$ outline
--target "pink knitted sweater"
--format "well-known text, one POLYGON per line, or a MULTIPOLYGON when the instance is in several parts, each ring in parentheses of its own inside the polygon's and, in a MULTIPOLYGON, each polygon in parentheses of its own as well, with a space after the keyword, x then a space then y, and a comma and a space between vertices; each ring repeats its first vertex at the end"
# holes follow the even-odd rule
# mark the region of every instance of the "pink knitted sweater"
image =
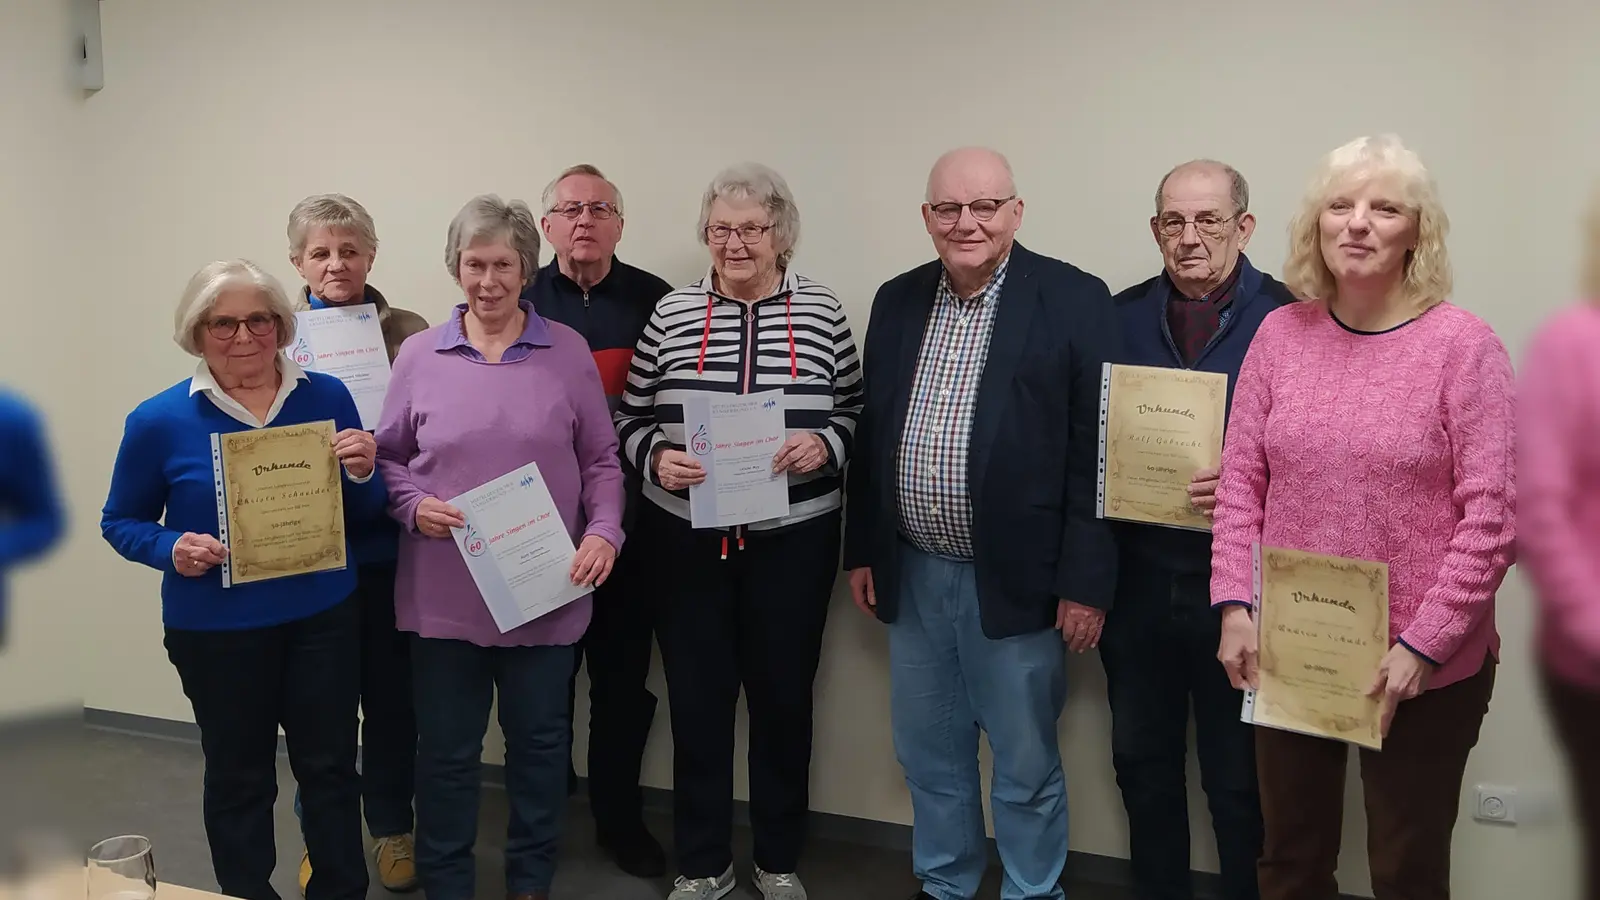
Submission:
POLYGON ((1538 629, 1541 661, 1548 670, 1563 680, 1600 689, 1600 484, 1600 310, 1595 304, 1587 304, 1558 313, 1542 327, 1530 346, 1523 366, 1518 405, 1519 558, 1534 587, 1540 612, 1538 629))
POLYGON ((1396 329, 1376 334, 1353 332, 1340 325, 1320 302, 1287 305, 1267 316, 1251 344, 1239 376, 1225 440, 1213 536, 1212 603, 1248 602, 1252 595, 1252 543, 1385 562, 1390 568, 1391 636, 1438 665, 1428 688, 1439 688, 1475 674, 1500 645, 1494 621, 1494 596, 1514 558, 1514 381, 1508 353, 1486 322, 1447 302, 1396 329))

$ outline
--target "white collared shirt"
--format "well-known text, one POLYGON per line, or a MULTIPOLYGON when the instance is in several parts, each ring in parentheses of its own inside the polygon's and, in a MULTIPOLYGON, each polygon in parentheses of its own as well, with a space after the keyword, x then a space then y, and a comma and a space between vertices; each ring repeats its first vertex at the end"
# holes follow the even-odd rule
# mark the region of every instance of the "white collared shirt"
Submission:
MULTIPOLYGON (((191 396, 201 392, 219 409, 232 418, 252 428, 266 428, 278 415, 287 399, 300 381, 308 381, 309 377, 297 363, 280 353, 277 357, 278 368, 282 377, 280 386, 264 421, 257 420, 253 414, 220 387, 206 362, 202 359, 192 377, 189 392, 191 396)), ((357 477, 346 470, 345 474, 353 484, 364 484, 372 477, 371 473, 363 477, 357 477)))

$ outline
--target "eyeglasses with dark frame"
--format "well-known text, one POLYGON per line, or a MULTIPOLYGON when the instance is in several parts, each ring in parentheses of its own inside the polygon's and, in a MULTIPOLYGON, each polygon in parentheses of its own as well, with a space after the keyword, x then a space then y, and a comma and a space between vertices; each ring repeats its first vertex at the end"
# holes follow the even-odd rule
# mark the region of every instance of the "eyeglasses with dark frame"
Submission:
POLYGON ((549 212, 570 220, 575 220, 581 216, 584 209, 588 209, 595 220, 608 220, 619 215, 617 208, 612 203, 604 201, 584 202, 573 201, 556 205, 549 212))
POLYGON ((1241 210, 1227 217, 1221 217, 1214 213, 1202 213, 1191 219, 1177 214, 1164 214, 1156 219, 1157 227, 1160 234, 1167 237, 1176 237, 1181 235, 1189 225, 1193 224, 1199 234, 1214 238, 1222 236, 1226 231, 1228 225, 1237 220, 1245 213, 1241 210))
POLYGON ((712 244, 721 245, 726 244, 732 235, 737 234, 741 242, 746 245, 751 245, 760 241, 766 232, 774 228, 774 224, 759 225, 755 224, 745 224, 736 228, 724 225, 708 225, 705 230, 708 241, 712 244))
POLYGON ((935 218, 941 224, 952 225, 958 222, 964 210, 969 210, 977 221, 990 221, 1003 205, 1017 199, 1015 195, 1004 198, 984 198, 964 203, 949 202, 929 205, 935 218))
POLYGON ((205 324, 208 333, 217 340, 232 340, 236 335, 240 325, 244 324, 250 334, 261 337, 277 332, 279 320, 277 315, 270 313, 254 313, 243 319, 223 316, 208 320, 205 324))

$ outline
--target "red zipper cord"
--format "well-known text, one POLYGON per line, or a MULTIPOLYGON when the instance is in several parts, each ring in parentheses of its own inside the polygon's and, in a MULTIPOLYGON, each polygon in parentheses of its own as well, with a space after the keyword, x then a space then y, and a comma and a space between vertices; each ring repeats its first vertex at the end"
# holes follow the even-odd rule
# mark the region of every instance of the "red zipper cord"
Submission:
MULTIPOLYGON (((792 320, 792 292, 786 296, 786 323, 788 346, 791 364, 791 381, 798 381, 797 349, 792 320)), ((697 375, 703 374, 704 363, 708 348, 714 304, 713 296, 708 292, 706 315, 697 363, 697 375)), ((752 346, 751 353, 756 349, 752 346)))

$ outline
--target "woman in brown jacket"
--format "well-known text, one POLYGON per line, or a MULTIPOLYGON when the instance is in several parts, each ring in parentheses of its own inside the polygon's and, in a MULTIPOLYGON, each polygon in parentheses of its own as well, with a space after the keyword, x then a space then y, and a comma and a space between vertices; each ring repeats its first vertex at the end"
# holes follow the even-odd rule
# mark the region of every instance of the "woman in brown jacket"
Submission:
MULTIPOLYGON (((408 643, 395 626, 394 602, 398 533, 393 521, 385 516, 352 536, 353 556, 359 567, 355 593, 360 599, 362 617, 361 738, 361 780, 365 821, 375 843, 374 851, 380 880, 392 892, 417 888, 413 851, 413 802, 416 737, 408 643)), ((366 282, 379 245, 371 216, 357 201, 338 193, 307 196, 294 207, 287 222, 291 261, 306 283, 294 301, 298 310, 365 304, 375 307, 391 364, 405 339, 430 327, 419 314, 391 306, 378 290, 366 282)), ((312 871, 309 857, 303 855, 298 881, 303 896, 312 871)))

